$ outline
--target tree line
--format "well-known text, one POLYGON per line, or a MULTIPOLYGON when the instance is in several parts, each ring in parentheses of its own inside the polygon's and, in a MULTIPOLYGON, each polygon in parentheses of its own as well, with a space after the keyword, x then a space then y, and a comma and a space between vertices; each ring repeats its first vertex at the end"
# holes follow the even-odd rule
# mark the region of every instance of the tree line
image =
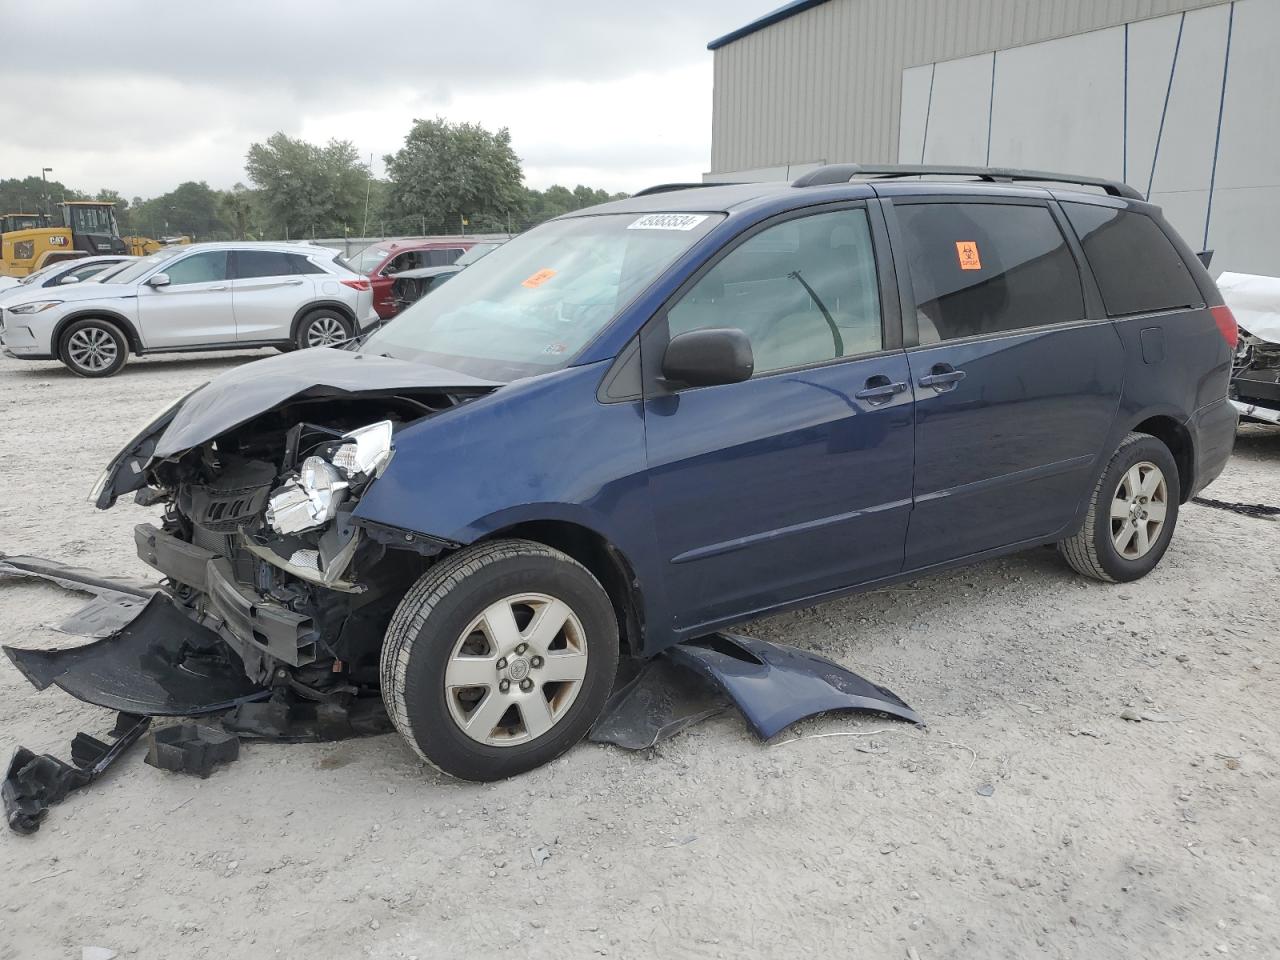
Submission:
POLYGON ((515 232, 567 212, 625 196, 581 185, 571 189, 557 184, 541 191, 524 186, 522 169, 506 128, 491 133, 477 124, 416 119, 401 149, 383 157, 386 179, 375 179, 351 142, 333 139, 323 146, 278 133, 249 147, 244 167, 248 184, 238 183, 229 190, 212 189, 206 182, 187 181, 159 197, 127 199, 111 188, 89 193, 37 176, 0 179, 0 212, 43 212, 63 200, 113 201, 122 234, 156 237, 186 235, 198 240, 267 239, 478 232, 515 232))

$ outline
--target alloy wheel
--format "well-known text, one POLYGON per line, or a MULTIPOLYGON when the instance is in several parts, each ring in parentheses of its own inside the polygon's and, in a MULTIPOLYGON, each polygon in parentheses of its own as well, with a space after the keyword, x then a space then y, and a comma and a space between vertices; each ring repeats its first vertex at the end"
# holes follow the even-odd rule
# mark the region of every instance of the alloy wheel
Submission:
POLYGON ((565 717, 581 690, 587 673, 587 642, 581 621, 564 601, 542 594, 519 594, 491 603, 471 622, 458 639, 445 670, 444 691, 452 719, 468 737, 489 746, 501 747, 527 743, 544 735, 565 717))
POLYGON ((1164 526, 1168 507, 1168 488, 1164 474, 1158 466, 1148 461, 1142 461, 1129 468, 1122 477, 1113 497, 1110 514, 1113 543, 1119 555, 1128 560, 1136 560, 1146 555, 1158 541, 1164 526))
POLYGON ((306 340, 308 347, 316 347, 331 346, 342 342, 347 339, 346 330, 338 319, 328 316, 321 316, 313 320, 308 327, 306 340))
POLYGON ((72 362, 82 369, 94 372, 100 372, 109 368, 115 363, 118 357, 118 346, 114 338, 104 329, 97 327, 85 327, 73 333, 67 342, 67 350, 72 362))

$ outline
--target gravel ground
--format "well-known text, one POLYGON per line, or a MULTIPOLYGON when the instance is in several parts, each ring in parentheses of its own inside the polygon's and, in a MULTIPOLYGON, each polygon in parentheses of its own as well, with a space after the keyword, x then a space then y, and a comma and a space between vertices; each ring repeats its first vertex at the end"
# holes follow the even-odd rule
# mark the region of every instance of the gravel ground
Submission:
MULTIPOLYGON (((0 838, 0 960, 79 958, 85 945, 145 958, 490 956, 503 948, 527 957, 765 956, 1170 958, 1280 955, 1278 783, 1280 524, 1188 505, 1165 561, 1142 583, 1110 587, 1077 578, 1047 549, 758 622, 747 632, 817 650, 894 689, 930 721, 927 731, 857 716, 818 717, 762 745, 733 714, 704 723, 646 755, 583 744, 552 765, 509 782, 481 786, 452 782, 425 769, 395 735, 328 745, 246 745, 240 761, 202 781, 152 770, 135 751, 97 784, 54 809, 38 835, 0 838)), ((98 513, 84 499, 99 469, 148 418, 179 394, 245 359, 245 355, 137 361, 108 382, 79 381, 55 365, 0 360, 1 549, 143 576, 130 528, 150 512, 129 503, 98 513)), ((64 756, 75 732, 107 730, 112 718, 53 689, 37 694, 6 661, 0 663, 0 754, 20 745, 64 756)), ((1218 499, 1279 502, 1280 431, 1243 430, 1234 459, 1210 493, 1218 499)), ((66 642, 46 628, 81 602, 41 585, 0 587, 0 640, 24 644, 66 642)))

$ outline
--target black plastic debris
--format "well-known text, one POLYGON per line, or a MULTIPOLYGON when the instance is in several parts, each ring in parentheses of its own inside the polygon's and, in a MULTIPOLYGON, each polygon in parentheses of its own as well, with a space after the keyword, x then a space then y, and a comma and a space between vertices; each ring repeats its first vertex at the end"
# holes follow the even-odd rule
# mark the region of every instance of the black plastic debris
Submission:
POLYGON ((110 637, 74 648, 58 650, 2 649, 35 687, 41 691, 53 683, 77 699, 113 710, 152 716, 192 716, 224 710, 245 701, 270 697, 270 691, 251 682, 232 652, 216 633, 193 621, 167 597, 157 593, 133 621, 110 637))
POLYGON ((148 752, 145 758, 147 764, 160 769, 208 778, 214 766, 235 761, 239 756, 240 741, 236 735, 196 723, 180 723, 152 730, 148 737, 148 752))
POLYGON ((588 736, 592 742, 609 743, 631 750, 644 750, 672 737, 693 725, 720 713, 728 706, 728 701, 700 676, 663 658, 658 658, 632 668, 632 676, 618 684, 588 736))
POLYGON ((127 625, 140 613, 150 598, 159 588, 158 584, 132 578, 107 576, 85 568, 76 567, 41 558, 0 554, 0 582, 7 580, 40 580, 72 592, 92 595, 93 599, 89 603, 56 627, 60 632, 94 638, 105 638, 127 625))
POLYGON ((291 692, 282 689, 276 691, 270 700, 263 702, 245 702, 221 720, 225 729, 244 737, 284 743, 315 742, 331 742, 357 737, 373 736, 392 732, 394 728, 379 695, 355 697, 343 696, 321 701, 302 700, 291 692))
POLYGON ((1253 504, 1237 502, 1230 502, 1201 497, 1193 497, 1192 502, 1198 505, 1224 510, 1260 519, 1273 520, 1280 518, 1280 507, 1262 504, 1253 504))
POLYGON ((768 739, 800 719, 833 710, 847 709, 879 713, 923 725, 922 719, 894 693, 854 673, 824 657, 796 648, 735 634, 718 633, 672 646, 662 655, 708 679, 730 696, 760 739, 768 739))
POLYGON ((83 732, 77 734, 71 745, 71 764, 50 755, 38 755, 20 746, 14 754, 0 790, 8 824, 12 830, 22 834, 35 833, 50 807, 62 801, 71 791, 85 787, 96 779, 135 742, 144 734, 151 719, 121 712, 111 733, 112 742, 105 742, 83 732))

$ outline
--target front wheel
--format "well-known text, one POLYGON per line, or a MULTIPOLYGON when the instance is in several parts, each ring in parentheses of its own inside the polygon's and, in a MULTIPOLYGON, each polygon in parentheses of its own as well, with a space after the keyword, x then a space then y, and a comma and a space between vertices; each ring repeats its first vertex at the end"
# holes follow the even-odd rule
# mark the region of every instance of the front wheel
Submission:
POLYGON ((115 325, 105 320, 86 319, 73 322, 62 335, 59 356, 64 365, 74 373, 82 377, 97 378, 112 376, 120 371, 127 362, 128 344, 123 332, 115 325))
POLYGON ((1176 463, 1167 446, 1153 435, 1130 433, 1116 451, 1095 487, 1085 522, 1076 534, 1058 544, 1059 552, 1078 573, 1107 582, 1129 582, 1143 577, 1157 565, 1167 548, 1176 526, 1180 499, 1180 481, 1176 463))
POLYGON ((491 781, 519 774, 554 759, 582 738, 600 713, 612 687, 619 655, 617 621, 609 598, 594 576, 570 557, 542 544, 521 540, 500 540, 461 550, 428 570, 404 597, 393 616, 382 651, 380 669, 383 697, 394 724, 420 757, 447 774, 467 780, 491 781))

